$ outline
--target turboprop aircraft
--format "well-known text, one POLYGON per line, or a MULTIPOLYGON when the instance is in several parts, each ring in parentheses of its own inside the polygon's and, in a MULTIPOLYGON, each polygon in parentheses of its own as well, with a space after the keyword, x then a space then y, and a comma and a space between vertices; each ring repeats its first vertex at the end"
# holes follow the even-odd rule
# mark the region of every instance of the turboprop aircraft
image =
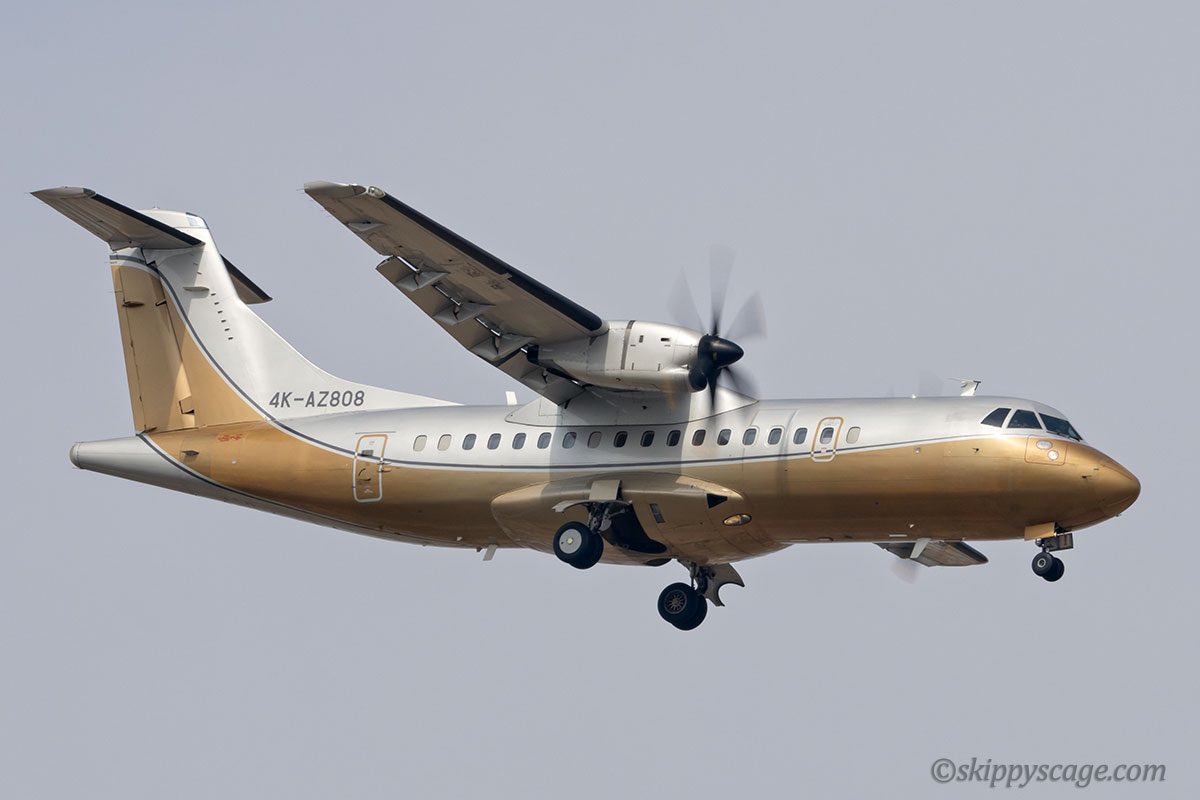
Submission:
POLYGON ((962 566, 987 563, 968 541, 1022 539, 1037 544, 1032 571, 1051 583, 1065 573, 1057 552, 1072 548, 1074 532, 1120 514, 1136 500, 1141 487, 1133 474, 1083 439, 1061 411, 1030 399, 974 396, 974 381, 960 397, 759 401, 742 389, 732 368, 744 352, 721 328, 717 309, 706 331, 693 308, 691 326, 601 318, 375 187, 321 182, 306 184, 305 192, 383 258, 375 270, 465 349, 537 393, 526 405, 469 406, 350 382, 321 371, 287 344, 250 307, 272 298, 219 252, 203 219, 187 212, 130 209, 88 189, 65 187, 32 193, 107 243, 136 434, 125 438, 74 444, 69 458, 78 467, 362 534, 404 542, 477 549, 489 560, 499 548, 522 547, 549 553, 578 570, 605 563, 656 566, 678 561, 689 579, 666 586, 657 603, 662 618, 681 630, 698 627, 726 584, 744 585, 732 564, 803 542, 867 542, 915 565, 962 566))

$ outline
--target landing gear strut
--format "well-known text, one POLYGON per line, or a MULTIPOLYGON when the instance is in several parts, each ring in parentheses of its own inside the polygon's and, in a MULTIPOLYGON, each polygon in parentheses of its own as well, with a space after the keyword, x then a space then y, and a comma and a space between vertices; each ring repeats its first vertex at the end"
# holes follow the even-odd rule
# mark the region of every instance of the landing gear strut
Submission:
POLYGON ((1063 577, 1065 570, 1064 562, 1052 553, 1073 548, 1073 535, 1069 532, 1060 530, 1053 536, 1037 540, 1037 544, 1041 547, 1041 551, 1034 557, 1031 565, 1034 573, 1048 582, 1055 582, 1063 577))

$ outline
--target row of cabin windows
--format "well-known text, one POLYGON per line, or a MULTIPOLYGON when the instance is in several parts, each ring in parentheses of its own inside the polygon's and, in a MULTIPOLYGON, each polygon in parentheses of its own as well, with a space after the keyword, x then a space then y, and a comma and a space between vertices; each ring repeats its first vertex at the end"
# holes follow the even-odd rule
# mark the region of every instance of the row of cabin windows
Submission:
MULTIPOLYGON (((784 427, 772 427, 766 435, 767 445, 778 445, 783 439, 784 427)), ((565 449, 573 449, 579 441, 579 433, 569 430, 562 436, 561 445, 565 449)), ((747 428, 741 436, 743 446, 752 446, 758 440, 758 428, 747 428)), ((587 447, 593 449, 600 447, 603 437, 602 431, 591 431, 586 438, 587 447)), ((834 427, 826 426, 820 431, 819 440, 822 445, 831 444, 836 432, 834 427)), ((618 431, 613 436, 612 445, 615 449, 625 447, 629 437, 628 431, 618 431)), ((657 436, 652 429, 641 432, 639 442, 642 447, 651 447, 657 436)), ((511 445, 514 450, 523 450, 527 441, 527 433, 520 432, 513 435, 511 445)), ((547 449, 551 446, 552 436, 551 432, 542 432, 536 439, 537 449, 547 449)), ((805 444, 808 433, 806 426, 795 430, 791 438, 793 445, 805 444)), ((717 433, 716 441, 719 446, 728 445, 732 438, 732 430, 726 427, 717 433)), ((668 447, 677 447, 681 440, 681 431, 677 429, 668 432, 665 440, 668 447)), ((702 446, 706 440, 707 433, 706 429, 697 429, 691 437, 691 446, 702 446)), ((486 449, 495 450, 501 447, 502 437, 501 433, 493 433, 486 440, 486 449)), ((453 435, 443 434, 438 438, 436 446, 439 451, 449 450, 452 445, 453 435)), ((478 442, 477 434, 466 434, 461 445, 463 450, 469 451, 475 448, 478 442)), ((422 433, 415 438, 413 445, 414 452, 422 452, 428 444, 428 437, 422 433)), ((853 426, 847 432, 846 441, 852 444, 858 441, 861 429, 853 426)))
POLYGON ((1021 409, 1013 410, 1003 406, 992 411, 981 421, 982 424, 998 428, 1036 430, 1046 430, 1052 433, 1082 442, 1082 437, 1074 427, 1067 420, 1043 413, 1039 413, 1029 410, 1021 409))

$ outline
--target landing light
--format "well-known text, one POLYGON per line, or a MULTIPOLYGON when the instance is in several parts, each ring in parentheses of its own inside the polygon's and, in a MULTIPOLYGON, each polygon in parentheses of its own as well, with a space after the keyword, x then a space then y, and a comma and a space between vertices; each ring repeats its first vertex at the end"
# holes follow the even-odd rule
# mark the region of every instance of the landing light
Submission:
POLYGON ((724 519, 723 523, 724 525, 733 527, 747 525, 751 520, 751 515, 743 513, 741 514, 734 514, 724 519))

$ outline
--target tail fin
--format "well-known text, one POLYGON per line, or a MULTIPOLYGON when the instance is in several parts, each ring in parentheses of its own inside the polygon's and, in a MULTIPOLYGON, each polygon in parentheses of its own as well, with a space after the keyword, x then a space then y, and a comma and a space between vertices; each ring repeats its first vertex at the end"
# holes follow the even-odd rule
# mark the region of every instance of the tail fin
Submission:
POLYGON ((248 305, 272 299, 220 254, 203 220, 190 213, 156 210, 137 212, 87 189, 65 187, 32 193, 109 244, 111 267, 135 427, 139 431, 172 430, 265 419, 286 419, 347 411, 445 405, 444 401, 344 381, 326 373, 304 358, 250 309, 248 305))

